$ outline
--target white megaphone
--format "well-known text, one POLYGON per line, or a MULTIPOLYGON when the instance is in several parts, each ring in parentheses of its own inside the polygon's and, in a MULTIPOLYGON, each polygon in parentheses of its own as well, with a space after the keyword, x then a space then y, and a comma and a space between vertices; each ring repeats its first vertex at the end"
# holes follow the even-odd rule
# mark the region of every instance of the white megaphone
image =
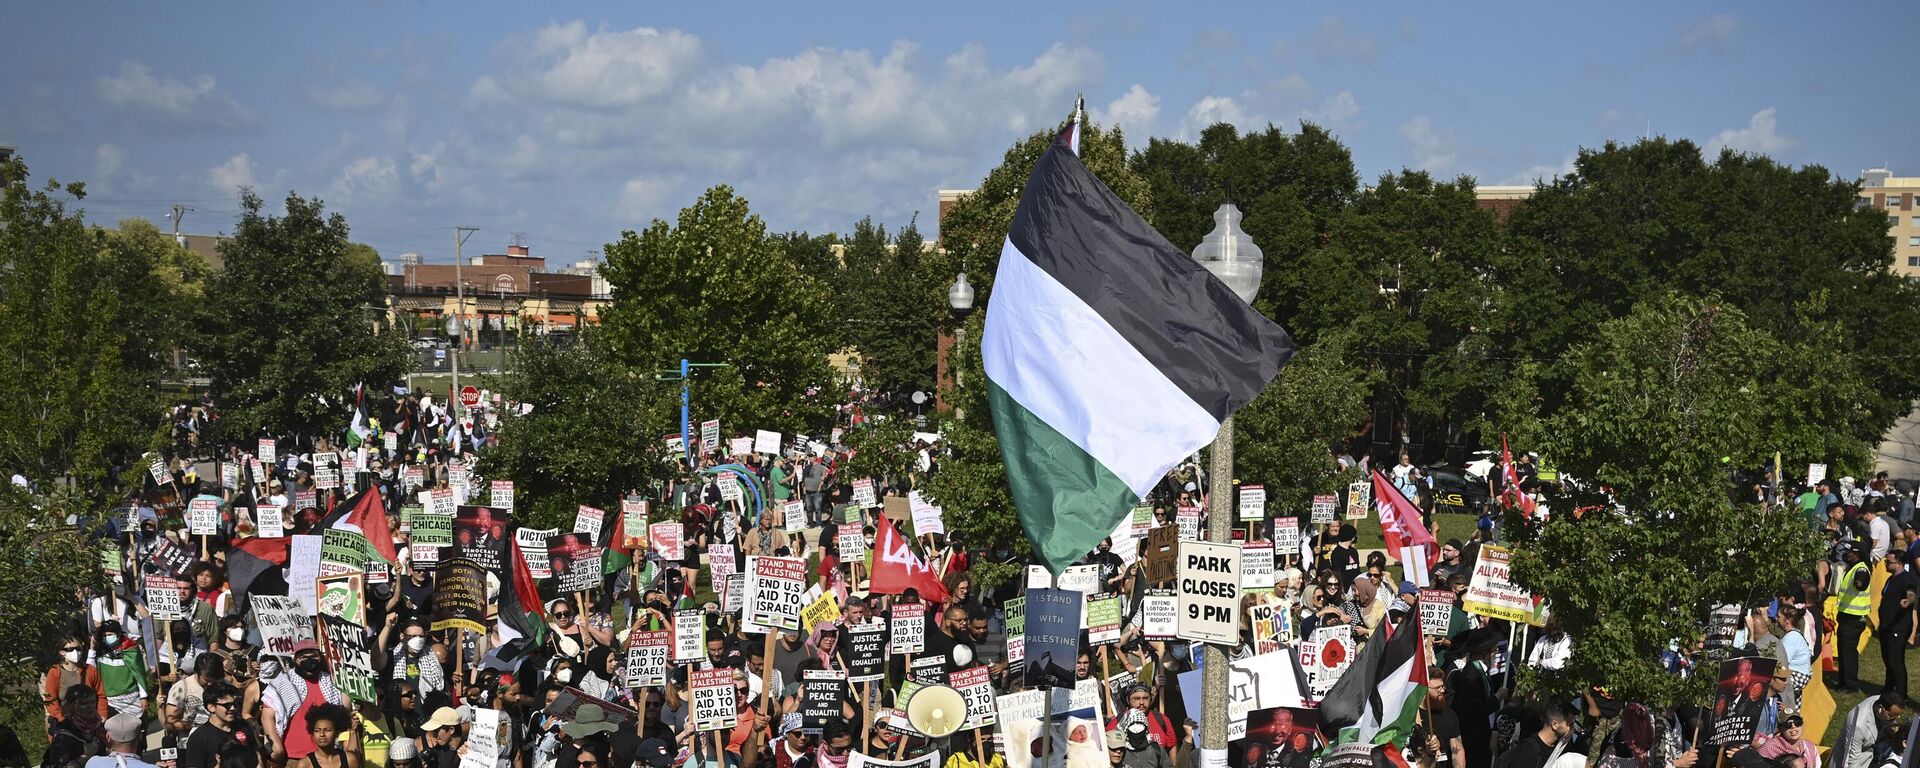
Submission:
POLYGON ((965 722, 966 704, 960 693, 951 687, 943 685, 933 685, 920 688, 910 697, 906 705, 907 720, 915 729, 932 738, 946 737, 957 731, 965 722))

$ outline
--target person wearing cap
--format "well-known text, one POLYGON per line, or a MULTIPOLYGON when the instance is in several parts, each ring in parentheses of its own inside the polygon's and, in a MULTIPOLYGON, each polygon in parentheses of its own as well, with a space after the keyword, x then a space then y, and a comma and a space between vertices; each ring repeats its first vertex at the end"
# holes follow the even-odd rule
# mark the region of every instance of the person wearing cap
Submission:
POLYGON ((385 765, 389 768, 418 768, 420 764, 419 760, 420 756, 417 741, 409 737, 401 737, 393 739, 387 746, 385 765))
POLYGON ((455 708, 442 706, 435 710, 421 728, 419 756, 422 768, 456 768, 461 761, 458 751, 464 740, 461 730, 462 717, 455 708))
POLYGON ((139 746, 143 739, 141 717, 129 714, 119 714, 107 720, 106 729, 109 743, 107 754, 93 757, 86 762, 85 768, 159 768, 140 758, 139 746))
POLYGON ((284 672, 264 682, 260 703, 262 711, 260 718, 273 749, 272 753, 281 760, 299 760, 312 753, 316 747, 304 724, 309 711, 322 704, 344 705, 346 700, 327 673, 327 661, 314 639, 303 639, 296 643, 293 650, 294 662, 291 675, 284 672))
POLYGON ((1126 709, 1108 720, 1106 727, 1110 736, 1121 731, 1129 722, 1138 721, 1144 724, 1146 741, 1164 748, 1169 748, 1177 744, 1177 737, 1171 721, 1165 714, 1151 710, 1153 695, 1147 685, 1136 683, 1127 687, 1123 696, 1123 701, 1126 709))

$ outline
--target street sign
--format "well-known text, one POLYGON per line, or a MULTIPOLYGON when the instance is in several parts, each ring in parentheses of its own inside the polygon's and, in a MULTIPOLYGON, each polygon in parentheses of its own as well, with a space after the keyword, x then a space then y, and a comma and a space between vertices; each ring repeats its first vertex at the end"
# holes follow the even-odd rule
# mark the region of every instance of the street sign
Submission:
POLYGON ((477 407, 481 401, 481 395, 478 388, 471 385, 466 385, 460 391, 460 400, 463 406, 470 408, 477 407))

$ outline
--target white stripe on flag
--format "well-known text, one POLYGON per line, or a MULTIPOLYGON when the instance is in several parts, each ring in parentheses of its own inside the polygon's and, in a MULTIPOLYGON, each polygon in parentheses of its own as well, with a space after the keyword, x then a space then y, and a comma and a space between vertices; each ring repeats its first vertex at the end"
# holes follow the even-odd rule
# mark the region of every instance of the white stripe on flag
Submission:
POLYGON ((1004 245, 982 341, 985 374, 1027 410, 1096 459, 1138 495, 1143 497, 1175 463, 1212 441, 1220 424, 1152 364, 1088 304, 1021 253, 1009 238, 1004 245))

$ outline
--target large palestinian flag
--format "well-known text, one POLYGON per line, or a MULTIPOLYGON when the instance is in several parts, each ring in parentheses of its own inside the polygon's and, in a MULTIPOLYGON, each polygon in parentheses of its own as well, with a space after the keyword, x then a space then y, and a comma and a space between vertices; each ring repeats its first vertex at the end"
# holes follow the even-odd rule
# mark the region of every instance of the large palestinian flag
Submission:
POLYGON ((1037 558, 1055 574, 1093 549, 1173 465, 1211 441, 1225 418, 1255 397, 1296 351, 1286 331, 1257 312, 1192 258, 1168 242, 1091 173, 1073 151, 1075 130, 1063 133, 1040 158, 1026 186, 1001 255, 988 304, 982 348, 990 407, 1016 507, 1037 558))
POLYGON ((1386 747, 1382 753, 1390 764, 1404 768, 1408 765, 1404 753, 1429 684, 1423 638, 1420 631, 1419 608, 1417 602, 1397 625, 1382 625, 1388 636, 1373 638, 1322 700, 1319 707, 1323 721, 1338 733, 1329 747, 1352 743, 1364 743, 1386 747))

